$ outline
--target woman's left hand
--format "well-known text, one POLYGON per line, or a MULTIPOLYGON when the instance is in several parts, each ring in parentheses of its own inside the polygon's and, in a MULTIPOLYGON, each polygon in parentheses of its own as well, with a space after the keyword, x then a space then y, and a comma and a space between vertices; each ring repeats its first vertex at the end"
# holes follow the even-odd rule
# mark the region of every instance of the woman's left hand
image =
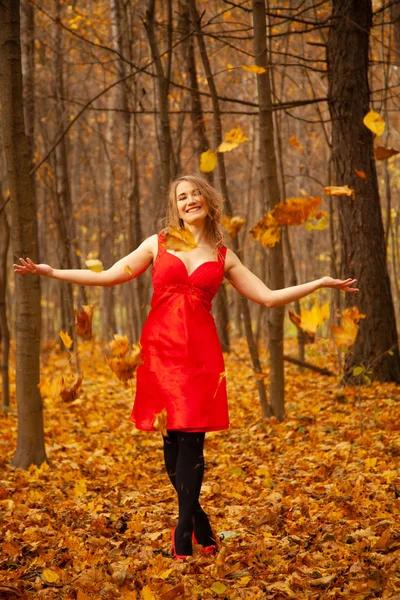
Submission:
POLYGON ((349 278, 344 280, 336 279, 328 276, 322 278, 322 287, 327 287, 337 289, 348 292, 352 293, 356 293, 360 290, 358 288, 352 287, 358 280, 349 278))

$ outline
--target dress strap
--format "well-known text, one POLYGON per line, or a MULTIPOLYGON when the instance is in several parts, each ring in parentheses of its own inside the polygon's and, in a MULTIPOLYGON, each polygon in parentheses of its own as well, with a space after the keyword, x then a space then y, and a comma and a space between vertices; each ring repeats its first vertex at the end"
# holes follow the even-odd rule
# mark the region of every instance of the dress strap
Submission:
POLYGON ((223 246, 218 249, 218 262, 224 267, 227 249, 227 247, 225 246, 223 246))
POLYGON ((158 236, 158 246, 157 259, 161 257, 166 251, 165 242, 165 237, 163 233, 159 231, 158 236))

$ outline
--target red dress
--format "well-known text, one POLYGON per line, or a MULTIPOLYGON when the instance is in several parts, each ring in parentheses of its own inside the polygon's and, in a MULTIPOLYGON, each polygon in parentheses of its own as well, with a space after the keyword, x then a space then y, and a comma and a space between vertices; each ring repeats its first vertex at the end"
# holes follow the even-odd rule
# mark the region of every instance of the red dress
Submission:
POLYGON ((220 248, 218 260, 204 262, 190 274, 181 259, 165 250, 163 234, 158 235, 158 253, 152 270, 153 292, 151 309, 143 329, 141 339, 143 364, 138 368, 136 395, 131 417, 137 428, 143 430, 153 430, 155 416, 165 408, 167 412, 167 428, 172 430, 207 431, 228 429, 229 424, 224 361, 214 319, 210 313, 212 300, 219 288, 223 279, 226 248, 220 248))

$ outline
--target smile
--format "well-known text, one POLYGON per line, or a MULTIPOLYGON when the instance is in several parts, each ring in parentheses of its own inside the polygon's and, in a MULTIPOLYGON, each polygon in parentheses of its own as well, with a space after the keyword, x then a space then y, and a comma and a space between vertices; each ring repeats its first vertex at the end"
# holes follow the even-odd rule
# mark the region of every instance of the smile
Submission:
POLYGON ((186 211, 186 213, 194 212, 202 209, 201 208, 200 206, 196 206, 196 207, 191 208, 186 211))

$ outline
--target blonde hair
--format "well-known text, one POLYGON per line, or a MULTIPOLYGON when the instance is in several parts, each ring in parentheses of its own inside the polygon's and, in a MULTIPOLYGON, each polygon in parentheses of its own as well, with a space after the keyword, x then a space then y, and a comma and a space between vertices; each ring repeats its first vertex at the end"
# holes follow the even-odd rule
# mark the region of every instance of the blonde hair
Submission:
POLYGON ((206 234, 210 242, 214 244, 217 248, 223 244, 224 236, 221 228, 220 221, 222 213, 223 199, 222 195, 216 190, 206 181, 199 177, 190 175, 178 177, 170 185, 168 196, 168 210, 166 218, 166 227, 184 228, 184 224, 178 213, 176 192, 178 185, 183 181, 187 181, 200 191, 208 207, 208 212, 205 223, 206 234))

